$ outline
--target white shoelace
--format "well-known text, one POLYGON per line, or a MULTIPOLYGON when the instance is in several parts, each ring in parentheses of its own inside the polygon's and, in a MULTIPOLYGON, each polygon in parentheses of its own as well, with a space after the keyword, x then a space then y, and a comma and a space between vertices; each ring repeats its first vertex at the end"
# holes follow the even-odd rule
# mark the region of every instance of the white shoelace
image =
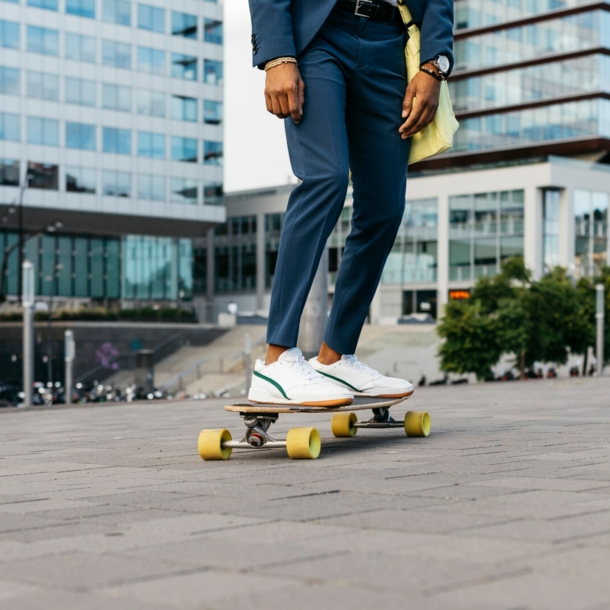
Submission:
POLYGON ((381 374, 364 363, 358 360, 355 355, 350 355, 345 357, 345 361, 347 361, 350 366, 360 371, 373 377, 374 378, 381 377, 381 374))
POLYGON ((317 381, 324 380, 323 376, 315 370, 303 356, 299 356, 296 361, 284 361, 284 363, 288 365, 299 374, 305 377, 306 381, 317 381))

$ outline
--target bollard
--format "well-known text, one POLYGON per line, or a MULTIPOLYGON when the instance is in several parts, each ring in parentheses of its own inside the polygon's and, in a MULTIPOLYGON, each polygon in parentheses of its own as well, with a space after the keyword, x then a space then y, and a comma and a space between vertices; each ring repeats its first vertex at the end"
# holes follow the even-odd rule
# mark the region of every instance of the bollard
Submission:
POLYGON ((245 343, 244 356, 245 369, 246 381, 246 391, 248 391, 251 385, 251 378, 252 374, 251 367, 251 337, 250 332, 246 332, 244 336, 245 343))
POLYGON ((24 408, 30 408, 32 405, 32 397, 34 378, 34 316, 35 294, 35 288, 34 265, 27 260, 22 263, 22 289, 23 325, 23 376, 24 408))
POLYGON ((64 390, 65 402, 68 406, 72 405, 73 379, 73 364, 75 356, 75 345, 72 330, 65 330, 65 379, 64 390))
POLYGON ((143 349, 136 352, 136 365, 134 379, 136 387, 141 388, 147 393, 154 391, 154 355, 152 350, 143 349))
POLYGON ((597 368, 596 372, 597 376, 603 375, 604 365, 604 325, 605 321, 604 292, 604 284, 596 284, 596 291, 596 348, 597 368))

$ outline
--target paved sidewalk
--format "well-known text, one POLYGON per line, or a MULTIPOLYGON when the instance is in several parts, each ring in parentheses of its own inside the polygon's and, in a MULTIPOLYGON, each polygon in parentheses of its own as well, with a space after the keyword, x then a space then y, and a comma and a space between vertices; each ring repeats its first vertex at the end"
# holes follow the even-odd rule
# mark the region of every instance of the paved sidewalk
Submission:
POLYGON ((273 429, 278 436, 292 426, 317 425, 323 436, 323 451, 318 461, 290 461, 282 450, 236 452, 228 462, 202 462, 195 449, 201 427, 230 427, 234 437, 242 433, 240 417, 223 412, 220 401, 102 406, 27 412, 0 412, 0 610, 81 609, 285 609, 503 609, 602 610, 610 607, 610 379, 535 381, 421 389, 408 403, 411 408, 430 410, 434 431, 428 439, 408 439, 398 430, 361 430, 355 439, 332 439, 329 416, 283 416, 273 429))

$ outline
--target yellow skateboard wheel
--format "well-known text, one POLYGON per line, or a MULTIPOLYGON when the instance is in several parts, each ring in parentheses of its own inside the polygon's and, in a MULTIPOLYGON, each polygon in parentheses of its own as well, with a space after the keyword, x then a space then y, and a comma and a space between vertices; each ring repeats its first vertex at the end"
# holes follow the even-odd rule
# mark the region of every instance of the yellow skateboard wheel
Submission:
POLYGON ((198 439, 198 448, 199 454, 203 460, 226 460, 231 456, 232 448, 222 446, 223 442, 233 440, 230 432, 226 429, 210 429, 206 430, 202 430, 198 439))
POLYGON ((315 459, 319 456, 321 449, 321 441, 319 433, 316 428, 293 428, 289 430, 286 439, 286 447, 288 455, 292 459, 315 459))
POLYGON ((352 437, 356 436, 358 430, 354 425, 358 420, 356 413, 352 412, 340 412, 333 415, 331 422, 331 428, 332 434, 336 437, 352 437))
POLYGON ((427 412, 407 412, 404 421, 404 427, 406 435, 410 437, 425 437, 429 436, 431 426, 430 417, 427 412))

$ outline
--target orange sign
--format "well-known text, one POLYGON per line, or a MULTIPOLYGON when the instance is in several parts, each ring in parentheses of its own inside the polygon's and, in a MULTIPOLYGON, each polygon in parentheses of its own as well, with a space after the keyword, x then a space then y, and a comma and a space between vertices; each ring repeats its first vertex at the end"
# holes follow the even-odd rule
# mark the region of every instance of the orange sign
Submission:
POLYGON ((449 293, 449 299, 452 300, 461 300, 470 298, 470 292, 467 290, 450 290, 449 293))

